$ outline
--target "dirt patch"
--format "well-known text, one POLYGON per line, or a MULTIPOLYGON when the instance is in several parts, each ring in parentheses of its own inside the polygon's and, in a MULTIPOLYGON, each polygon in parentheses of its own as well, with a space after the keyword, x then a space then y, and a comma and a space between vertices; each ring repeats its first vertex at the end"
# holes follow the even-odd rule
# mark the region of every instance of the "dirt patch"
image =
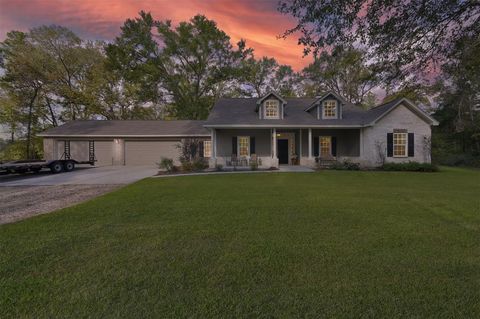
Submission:
POLYGON ((79 203, 96 197, 119 188, 124 185, 59 185, 57 186, 24 186, 0 187, 0 224, 6 224, 33 216, 43 214, 79 203))

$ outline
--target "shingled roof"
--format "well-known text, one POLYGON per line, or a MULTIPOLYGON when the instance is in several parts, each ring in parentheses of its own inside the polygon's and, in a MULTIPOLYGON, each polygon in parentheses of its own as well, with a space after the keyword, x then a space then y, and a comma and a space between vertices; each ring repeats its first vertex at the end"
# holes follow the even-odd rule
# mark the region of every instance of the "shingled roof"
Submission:
POLYGON ((72 121, 60 126, 48 130, 38 135, 41 136, 55 136, 59 137, 63 136, 76 137, 74 136, 82 137, 86 136, 93 137, 158 137, 181 136, 209 136, 210 132, 203 127, 204 121, 182 120, 163 121, 145 120, 115 120, 111 121, 103 120, 82 120, 78 121, 72 121))
POLYGON ((436 121, 406 99, 400 98, 367 110, 349 103, 343 104, 342 119, 318 119, 312 114, 306 111, 319 99, 311 98, 286 98, 285 114, 283 119, 260 119, 257 112, 257 98, 222 98, 217 101, 212 110, 205 124, 206 127, 238 127, 247 126, 270 127, 362 127, 371 125, 377 120, 403 102, 413 110, 426 121, 434 125, 436 121))

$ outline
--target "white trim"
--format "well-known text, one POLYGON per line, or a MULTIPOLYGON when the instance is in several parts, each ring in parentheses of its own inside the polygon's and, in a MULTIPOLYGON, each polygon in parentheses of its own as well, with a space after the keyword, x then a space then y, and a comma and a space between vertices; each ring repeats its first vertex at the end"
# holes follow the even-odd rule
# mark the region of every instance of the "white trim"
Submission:
POLYGON ((323 100, 321 105, 322 107, 322 119, 338 119, 338 109, 339 109, 338 105, 338 101, 337 100, 333 100, 328 99, 324 100, 323 100), (332 100, 335 104, 334 108, 335 114, 334 116, 326 116, 325 113, 326 109, 325 108, 325 104, 328 102, 332 102, 332 100))
POLYGON ((408 156, 408 132, 393 132, 392 139, 392 149, 393 147, 392 156, 394 158, 407 158, 408 156), (403 155, 395 155, 395 134, 404 134, 405 136, 405 154, 403 155))
POLYGON ((266 99, 262 105, 263 107, 263 118, 266 119, 279 119, 281 118, 280 113, 280 101, 276 99, 266 99), (268 116, 267 113, 267 103, 273 101, 271 102, 276 102, 276 109, 277 115, 275 116, 268 116))
POLYGON ((347 129, 350 128, 360 128, 372 125, 314 125, 316 124, 310 125, 294 125, 274 124, 276 125, 270 124, 231 124, 233 125, 225 124, 219 124, 217 125, 204 125, 204 127, 213 128, 226 128, 224 129, 231 128, 274 128, 272 127, 281 128, 339 128, 343 128, 347 129))
POLYGON ((308 156, 311 160, 312 156, 312 130, 313 129, 309 128, 308 133, 308 156))
POLYGON ((213 144, 211 140, 204 140, 203 143, 203 157, 206 158, 211 158, 213 154, 213 149, 212 144, 213 144), (210 143, 210 154, 207 154, 206 150, 207 150, 206 144, 209 143, 210 143))
POLYGON ((270 91, 262 97, 257 100, 257 105, 263 104, 262 103, 263 101, 271 95, 273 95, 278 99, 285 104, 288 102, 280 96, 280 95, 273 91, 270 91))
POLYGON ((276 128, 273 128, 272 133, 272 139, 271 143, 272 149, 272 157, 276 159, 277 157, 277 152, 276 135, 276 128))
POLYGON ((299 132, 299 153, 298 155, 299 161, 300 159, 303 155, 302 150, 302 129, 300 129, 299 132))
POLYGON ((212 135, 208 134, 193 134, 171 135, 101 135, 97 134, 93 135, 84 134, 80 135, 64 134, 57 134, 53 135, 47 134, 37 134, 37 136, 51 138, 66 137, 70 137, 74 138, 79 137, 86 137, 91 138, 100 137, 105 138, 103 137, 114 138, 121 138, 130 137, 134 138, 139 137, 209 137, 212 135))

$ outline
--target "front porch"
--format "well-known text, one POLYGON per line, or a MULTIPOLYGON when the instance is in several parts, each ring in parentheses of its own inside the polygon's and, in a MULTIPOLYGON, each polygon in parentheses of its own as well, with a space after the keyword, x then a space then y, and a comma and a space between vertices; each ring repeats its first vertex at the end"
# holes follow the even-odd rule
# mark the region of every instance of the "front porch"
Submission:
POLYGON ((349 159, 353 161, 359 161, 361 157, 361 128, 342 128, 328 129, 306 128, 250 128, 234 129, 227 128, 223 129, 212 129, 212 156, 210 160, 210 167, 221 165, 225 167, 235 166, 240 167, 255 166, 264 168, 284 166, 300 166, 315 167, 319 161, 331 161, 349 159))

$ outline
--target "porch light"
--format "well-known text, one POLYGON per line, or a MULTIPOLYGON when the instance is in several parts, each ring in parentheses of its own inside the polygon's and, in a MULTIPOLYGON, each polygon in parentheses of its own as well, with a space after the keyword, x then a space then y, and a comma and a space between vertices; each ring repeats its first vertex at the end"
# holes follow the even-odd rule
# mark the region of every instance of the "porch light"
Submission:
POLYGON ((279 133, 275 135, 278 137, 281 137, 281 134, 279 133))

